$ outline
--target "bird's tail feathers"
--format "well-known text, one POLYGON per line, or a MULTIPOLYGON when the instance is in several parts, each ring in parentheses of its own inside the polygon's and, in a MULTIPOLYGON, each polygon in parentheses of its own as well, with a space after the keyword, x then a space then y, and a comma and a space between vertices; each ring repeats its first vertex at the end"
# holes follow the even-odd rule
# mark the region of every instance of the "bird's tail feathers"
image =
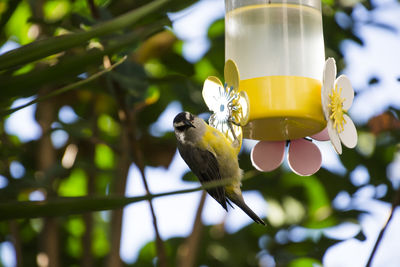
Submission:
POLYGON ((228 198, 226 198, 226 203, 228 203, 231 208, 234 209, 234 207, 231 202, 230 202, 228 198))
POLYGON ((240 208, 252 219, 257 223, 265 226, 266 225, 264 221, 255 214, 247 205, 244 201, 242 196, 237 196, 231 197, 230 195, 229 200, 230 200, 234 203, 240 208))

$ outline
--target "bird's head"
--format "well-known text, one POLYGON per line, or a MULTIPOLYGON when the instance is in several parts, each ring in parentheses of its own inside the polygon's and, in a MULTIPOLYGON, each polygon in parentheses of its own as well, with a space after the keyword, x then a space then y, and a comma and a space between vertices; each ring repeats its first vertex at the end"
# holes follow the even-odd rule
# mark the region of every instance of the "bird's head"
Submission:
POLYGON ((206 123, 200 118, 188 112, 181 112, 174 117, 173 124, 174 128, 176 137, 177 137, 178 141, 184 142, 188 141, 189 142, 194 142, 203 135, 206 128, 206 123))
POLYGON ((196 128, 194 124, 195 123, 195 119, 196 117, 192 114, 188 112, 182 112, 178 114, 174 117, 173 124, 175 132, 184 132, 191 128, 196 128))

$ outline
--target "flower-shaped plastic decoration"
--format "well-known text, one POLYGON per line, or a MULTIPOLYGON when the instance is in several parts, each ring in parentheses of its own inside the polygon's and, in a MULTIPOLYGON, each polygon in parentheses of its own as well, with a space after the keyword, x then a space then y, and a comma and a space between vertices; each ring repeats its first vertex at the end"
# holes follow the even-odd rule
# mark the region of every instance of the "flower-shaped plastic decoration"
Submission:
MULTIPOLYGON (((310 137, 319 141, 331 141, 337 153, 341 155, 342 151, 341 142, 347 147, 352 148, 356 146, 357 142, 357 132, 353 122, 346 113, 351 106, 354 96, 354 92, 348 78, 344 75, 339 76, 336 80, 336 65, 333 58, 328 58, 325 63, 323 81, 321 92, 321 99, 324 116, 327 121, 327 127, 321 132, 310 137)), ((275 169, 279 167, 283 161, 285 153, 285 144, 289 145, 287 158, 289 167, 296 173, 300 175, 307 176, 312 174, 319 170, 322 160, 321 154, 317 146, 309 140, 303 138, 301 139, 282 141, 261 141, 256 144, 252 150, 251 155, 251 160, 254 167, 258 170, 267 172, 275 169)))
POLYGON ((243 135, 241 127, 247 124, 249 116, 249 106, 247 94, 243 91, 238 92, 240 78, 237 66, 232 60, 228 60, 225 64, 224 70, 225 84, 223 85, 222 83, 217 77, 213 76, 208 77, 204 83, 202 94, 205 102, 209 109, 213 113, 210 117, 209 124, 220 131, 240 150, 243 135))
MULTIPOLYGON (((288 141, 260 141, 254 146, 251 152, 251 158, 252 164, 257 170, 267 172, 271 171, 279 167, 283 161, 285 153, 285 147, 287 142, 289 147, 287 156, 288 164, 292 171, 299 175, 306 176, 312 175, 320 169, 322 161, 321 153, 317 146, 310 140, 302 138, 288 141)), ((329 138, 326 128, 322 131, 312 136, 313 139, 321 141, 327 141, 329 138)))
POLYGON ((355 126, 350 117, 346 113, 352 104, 354 96, 354 92, 349 79, 344 75, 340 75, 335 81, 336 75, 336 66, 334 58, 328 58, 325 63, 324 72, 323 83, 321 91, 321 98, 324 115, 327 122, 327 128, 331 142, 335 150, 338 154, 342 154, 342 149, 341 142, 348 148, 354 148, 357 143, 357 131, 355 126))

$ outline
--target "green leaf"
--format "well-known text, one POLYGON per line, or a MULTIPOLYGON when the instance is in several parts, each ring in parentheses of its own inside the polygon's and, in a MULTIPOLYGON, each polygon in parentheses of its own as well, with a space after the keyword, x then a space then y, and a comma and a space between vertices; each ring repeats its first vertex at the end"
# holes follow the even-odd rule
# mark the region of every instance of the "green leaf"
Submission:
POLYGON ((82 244, 81 239, 75 236, 70 235, 70 236, 67 237, 66 248, 68 252, 71 256, 75 258, 79 258, 82 254, 82 244))
POLYGON ((101 169, 110 169, 114 168, 115 164, 114 153, 110 147, 104 144, 97 144, 95 150, 95 164, 101 169))
POLYGON ((58 89, 53 91, 50 93, 46 95, 37 98, 21 106, 16 107, 8 110, 0 111, 1 116, 2 115, 7 115, 24 108, 30 105, 43 101, 47 99, 74 89, 76 89, 85 84, 96 79, 102 75, 110 71, 125 61, 126 57, 124 57, 108 68, 98 72, 87 78, 58 89))
POLYGON ((87 177, 85 172, 81 169, 74 169, 71 173, 71 175, 66 179, 61 181, 58 191, 60 196, 73 197, 82 196, 86 195, 87 191, 87 186, 86 181, 87 177))
POLYGON ((65 50, 75 46, 81 45, 93 38, 116 32, 122 29, 133 25, 144 17, 154 12, 166 4, 170 0, 156 0, 158 1, 153 1, 146 5, 106 22, 94 26, 91 30, 78 32, 49 38, 37 41, 6 53, 0 56, 0 70, 7 69, 34 61, 54 54, 65 50))
POLYGON ((304 257, 303 258, 299 258, 290 262, 291 263, 287 266, 290 267, 313 267, 322 266, 320 262, 317 260, 312 258, 304 257))
POLYGON ((193 182, 197 182, 199 181, 195 174, 193 172, 189 171, 185 173, 182 178, 183 181, 193 182))
MULTIPOLYGON (((29 30, 32 25, 31 23, 27 23, 28 19, 32 16, 29 6, 28 2, 22 1, 18 6, 8 21, 6 25, 5 30, 8 36, 13 36, 15 40, 21 44, 26 44, 32 41, 32 38, 29 38, 28 33, 29 30)), ((1 58, 0 61, 1 63, 1 58)))
POLYGON ((98 225, 95 226, 93 236, 94 239, 92 243, 92 252, 95 256, 99 257, 103 257, 106 256, 110 249, 110 246, 107 235, 104 228, 103 228, 98 225))
POLYGON ((300 186, 304 188, 304 192, 307 199, 308 204, 308 208, 310 215, 310 220, 308 223, 308 227, 315 227, 319 228, 328 226, 330 222, 323 222, 328 219, 332 212, 329 199, 325 189, 322 184, 315 175, 304 177, 298 176, 292 173, 287 173, 284 177, 286 184, 292 186, 300 186))
POLYGON ((60 0, 58 1, 49 1, 45 2, 44 7, 44 17, 46 21, 50 22, 54 22, 61 19, 63 17, 70 11, 71 7, 71 5, 69 1, 64 0, 60 0))
POLYGON ((113 137, 119 136, 120 132, 120 127, 118 123, 110 116, 107 114, 103 114, 99 116, 97 123, 99 129, 109 135, 113 137))
POLYGON ((82 218, 78 216, 73 217, 69 218, 66 224, 67 229, 73 236, 80 237, 84 234, 85 230, 85 226, 84 222, 82 218))
MULTIPOLYGON (((144 245, 140 251, 138 260, 144 262, 144 263, 148 263, 152 262, 152 261, 156 255, 156 249, 155 242, 150 242, 145 245, 145 247, 144 245)), ((153 265, 148 265, 151 266, 153 265)))
POLYGON ((56 83, 69 81, 78 75, 88 71, 91 66, 96 65, 100 65, 104 56, 110 54, 117 52, 135 43, 149 33, 147 30, 138 35, 134 33, 124 36, 122 40, 117 40, 102 50, 93 49, 84 54, 80 54, 75 56, 64 58, 59 64, 41 69, 37 69, 28 73, 16 76, 0 76, 0 82, 2 85, 2 93, 0 99, 8 99, 12 97, 26 97, 37 93, 40 87, 44 85, 48 86, 56 83))

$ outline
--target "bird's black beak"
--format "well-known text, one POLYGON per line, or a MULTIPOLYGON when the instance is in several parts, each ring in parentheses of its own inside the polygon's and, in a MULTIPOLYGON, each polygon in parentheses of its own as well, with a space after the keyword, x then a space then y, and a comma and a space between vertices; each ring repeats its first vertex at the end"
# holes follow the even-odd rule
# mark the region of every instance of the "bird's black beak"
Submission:
POLYGON ((184 120, 184 124, 187 126, 191 127, 196 128, 189 120, 184 120))

